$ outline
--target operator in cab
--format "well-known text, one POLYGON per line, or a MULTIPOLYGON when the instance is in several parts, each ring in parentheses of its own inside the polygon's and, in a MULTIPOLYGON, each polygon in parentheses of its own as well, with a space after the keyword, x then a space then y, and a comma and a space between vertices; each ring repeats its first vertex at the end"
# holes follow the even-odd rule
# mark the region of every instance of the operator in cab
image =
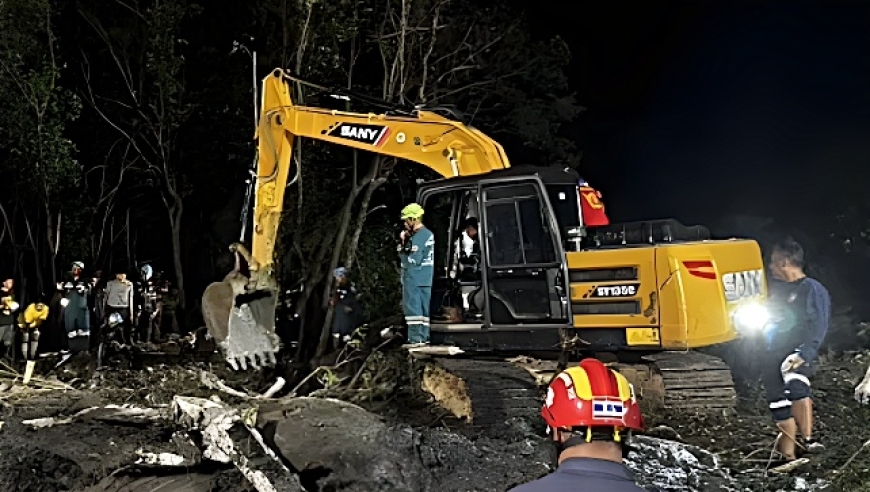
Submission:
POLYGON ((460 271, 459 279, 466 280, 474 280, 479 278, 480 256, 480 248, 478 232, 478 219, 475 217, 467 217, 463 223, 463 231, 457 241, 457 250, 456 254, 459 261, 460 271))
POLYGON ((767 343, 768 355, 762 368, 762 377, 771 413, 782 434, 778 442, 778 451, 782 456, 780 464, 796 459, 796 444, 803 438, 802 448, 811 452, 824 448, 813 436, 813 406, 810 377, 815 373, 820 347, 828 331, 831 309, 831 300, 827 289, 818 281, 807 276, 804 271, 804 252, 800 244, 791 238, 774 245, 768 266, 774 280, 770 285, 770 303, 773 321, 767 332, 767 343))
POLYGON ((404 347, 411 348, 426 345, 430 340, 430 308, 431 294, 434 272, 434 249, 435 243, 434 234, 423 225, 422 219, 424 212, 424 208, 415 202, 405 207, 401 213, 401 218, 404 222, 404 229, 400 234, 400 243, 398 249, 401 262, 403 294, 402 298, 405 320, 408 327, 408 343, 404 347))
POLYGON ((564 491, 583 492, 654 492, 659 489, 645 489, 636 485, 632 474, 622 462, 627 453, 633 431, 644 431, 644 422, 632 387, 624 376, 608 368, 600 360, 589 358, 559 374, 549 385, 545 403, 541 413, 548 426, 549 433, 559 452, 556 472, 534 481, 514 488, 508 492, 560 492, 564 491))

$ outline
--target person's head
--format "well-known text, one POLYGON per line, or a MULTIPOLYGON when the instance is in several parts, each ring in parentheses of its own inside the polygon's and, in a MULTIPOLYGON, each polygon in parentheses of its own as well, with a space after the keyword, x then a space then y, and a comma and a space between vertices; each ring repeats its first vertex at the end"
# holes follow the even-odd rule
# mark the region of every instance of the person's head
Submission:
POLYGON ((117 271, 119 272, 116 272, 115 276, 118 281, 122 281, 126 280, 126 276, 127 276, 126 272, 122 271, 117 271))
POLYGON ((142 279, 142 280, 146 281, 152 278, 153 272, 152 266, 148 264, 144 264, 140 269, 140 275, 142 279))
POLYGON ((803 249, 799 243, 792 238, 788 238, 775 244, 771 253, 769 268, 773 277, 779 280, 786 281, 793 281, 801 278, 805 276, 804 271, 805 262, 803 249))
POLYGON ((71 273, 76 276, 77 276, 81 275, 84 269, 84 263, 81 261, 74 261, 71 266, 71 273))
POLYGON ((570 367, 555 377, 549 386, 546 400, 541 412, 548 426, 551 437, 560 450, 559 461, 573 457, 590 457, 620 462, 628 445, 632 431, 644 431, 644 422, 632 387, 625 377, 608 368, 599 359, 584 359, 578 366, 570 367))
POLYGON ((334 281, 337 285, 341 285, 345 284, 348 280, 348 270, 344 267, 337 267, 333 272, 334 281))
POLYGON ((478 231, 478 219, 475 217, 468 217, 464 223, 464 229, 466 234, 471 238, 476 238, 478 231))
POLYGON ((404 207, 401 213, 401 218, 404 222, 405 228, 409 230, 415 230, 422 226, 422 218, 424 214, 424 210, 422 206, 416 203, 412 203, 404 207))
POLYGON ((10 278, 6 278, 8 279, 4 279, 2 283, 2 287, 6 290, 12 290, 14 286, 14 279, 10 278))

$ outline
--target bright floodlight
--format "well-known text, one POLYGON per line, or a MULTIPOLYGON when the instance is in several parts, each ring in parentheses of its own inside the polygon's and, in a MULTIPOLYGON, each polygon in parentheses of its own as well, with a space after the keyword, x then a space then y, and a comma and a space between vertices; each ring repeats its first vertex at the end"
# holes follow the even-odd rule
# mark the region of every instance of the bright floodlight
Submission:
POLYGON ((733 315, 735 323, 738 329, 745 331, 754 332, 762 330, 770 321, 771 317, 769 311, 764 305, 753 303, 751 304, 746 304, 735 309, 733 315))

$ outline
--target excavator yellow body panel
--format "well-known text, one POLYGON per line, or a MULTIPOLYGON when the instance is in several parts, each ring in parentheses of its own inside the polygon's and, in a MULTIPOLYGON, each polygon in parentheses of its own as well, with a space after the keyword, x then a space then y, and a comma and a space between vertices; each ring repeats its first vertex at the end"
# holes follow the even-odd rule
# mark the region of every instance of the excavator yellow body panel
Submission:
POLYGON ((747 303, 763 302, 767 295, 761 252, 757 242, 749 240, 712 240, 692 242, 607 248, 567 253, 574 330, 583 339, 585 330, 618 330, 625 333, 611 338, 615 342, 624 340, 623 348, 642 350, 658 349, 681 350, 710 346, 734 340, 739 334, 732 320, 735 309, 747 303))

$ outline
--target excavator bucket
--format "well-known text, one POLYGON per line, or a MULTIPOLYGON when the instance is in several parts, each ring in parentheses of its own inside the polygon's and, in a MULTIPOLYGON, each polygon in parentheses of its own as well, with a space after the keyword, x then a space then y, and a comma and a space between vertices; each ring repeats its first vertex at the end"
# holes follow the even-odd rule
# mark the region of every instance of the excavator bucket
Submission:
POLYGON ((203 295, 202 302, 203 317, 209 333, 216 341, 225 359, 234 370, 258 369, 276 364, 276 353, 280 348, 280 340, 275 331, 275 318, 277 299, 276 293, 271 291, 259 291, 251 293, 241 293, 239 280, 228 278, 223 281, 210 284, 203 295))

